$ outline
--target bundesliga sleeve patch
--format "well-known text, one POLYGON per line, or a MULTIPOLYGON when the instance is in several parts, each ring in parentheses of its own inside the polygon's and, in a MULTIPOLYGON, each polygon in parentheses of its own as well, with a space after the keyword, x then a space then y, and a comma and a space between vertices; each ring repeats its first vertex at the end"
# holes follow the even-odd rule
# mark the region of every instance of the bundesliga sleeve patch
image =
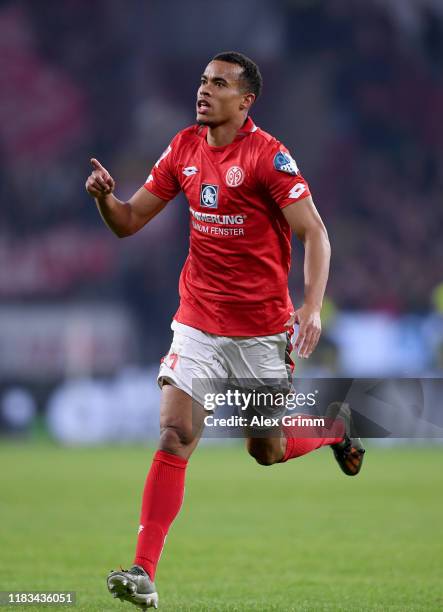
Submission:
POLYGON ((295 175, 298 174, 299 170, 295 161, 289 153, 280 151, 275 155, 273 163, 274 164, 274 168, 278 171, 287 173, 291 175, 295 175))

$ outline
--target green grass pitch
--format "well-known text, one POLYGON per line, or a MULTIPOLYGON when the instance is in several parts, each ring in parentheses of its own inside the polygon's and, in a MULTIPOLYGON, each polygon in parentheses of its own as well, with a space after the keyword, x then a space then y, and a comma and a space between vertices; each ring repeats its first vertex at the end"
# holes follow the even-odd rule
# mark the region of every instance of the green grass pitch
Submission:
MULTIPOLYGON (((258 467, 240 445, 225 447, 200 446, 189 463, 184 509, 170 531, 156 579, 162 611, 274 611, 443 610, 443 448, 373 448, 368 451, 362 473, 356 479, 343 476, 327 448, 277 467, 258 467)), ((1 481, 0 504, 0 590, 76 590, 76 607, 52 606, 56 610, 93 611, 136 610, 130 604, 114 601, 106 591, 105 576, 110 569, 131 564, 137 531, 141 491, 153 451, 144 447, 82 448, 63 449, 47 444, 14 445, 3 442, 0 448, 1 481)), ((40 610, 49 608, 33 605, 0 607, 4 610, 40 610)))

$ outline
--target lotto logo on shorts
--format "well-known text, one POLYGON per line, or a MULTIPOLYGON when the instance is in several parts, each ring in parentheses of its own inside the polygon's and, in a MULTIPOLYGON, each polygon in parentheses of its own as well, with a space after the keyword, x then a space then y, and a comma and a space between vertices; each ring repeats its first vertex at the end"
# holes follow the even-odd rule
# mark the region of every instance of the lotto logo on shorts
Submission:
POLYGON ((207 208, 218 208, 218 186, 210 184, 201 184, 200 201, 200 206, 207 208))

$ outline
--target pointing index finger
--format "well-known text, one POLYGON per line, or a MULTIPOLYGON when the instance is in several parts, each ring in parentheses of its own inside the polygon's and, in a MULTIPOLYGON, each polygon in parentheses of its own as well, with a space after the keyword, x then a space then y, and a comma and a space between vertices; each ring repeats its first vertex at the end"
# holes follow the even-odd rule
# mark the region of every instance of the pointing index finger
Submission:
POLYGON ((91 158, 91 164, 93 165, 94 169, 99 170, 106 172, 105 168, 104 168, 96 158, 91 158))

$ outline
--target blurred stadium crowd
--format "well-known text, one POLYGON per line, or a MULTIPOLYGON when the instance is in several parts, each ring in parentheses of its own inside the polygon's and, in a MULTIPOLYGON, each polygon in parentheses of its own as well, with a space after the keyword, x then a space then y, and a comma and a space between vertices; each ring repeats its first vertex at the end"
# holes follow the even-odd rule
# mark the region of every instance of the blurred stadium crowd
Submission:
MULTIPOLYGON (((334 256, 327 296, 337 312, 379 312, 382 316, 421 315, 431 312, 443 277, 443 121, 443 3, 432 0, 395 0, 364 2, 348 0, 253 0, 209 2, 94 0, 90 2, 4 1, 0 3, 0 191, 3 211, 0 227, 0 298, 3 304, 24 308, 50 304, 118 303, 129 312, 137 331, 138 359, 157 360, 169 344, 168 324, 178 304, 177 279, 187 251, 188 223, 186 206, 181 195, 140 234, 120 242, 105 228, 84 188, 91 156, 97 157, 117 179, 117 195, 127 199, 144 181, 145 177, 176 131, 194 122, 195 93, 203 67, 214 53, 232 48, 248 53, 260 64, 266 87, 252 114, 257 124, 282 140, 291 150, 311 186, 317 205, 329 229, 334 256)), ((301 295, 302 273, 298 246, 290 283, 296 300, 301 295)), ((132 354, 122 351, 122 362, 132 354)))

